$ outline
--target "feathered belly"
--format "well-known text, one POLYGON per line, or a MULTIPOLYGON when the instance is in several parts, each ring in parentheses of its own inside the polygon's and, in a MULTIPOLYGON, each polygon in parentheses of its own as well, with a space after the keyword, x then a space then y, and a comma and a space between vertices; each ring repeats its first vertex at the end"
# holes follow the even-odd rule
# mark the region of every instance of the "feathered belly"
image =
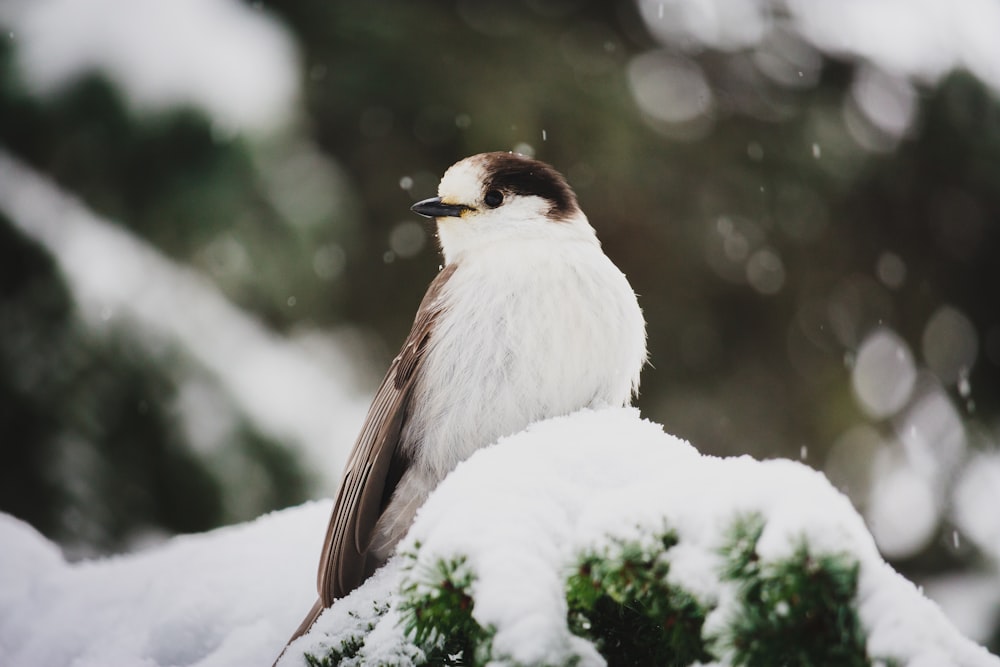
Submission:
POLYGON ((430 343, 414 403, 418 407, 407 422, 402 441, 414 464, 439 481, 462 460, 480 448, 519 431, 534 421, 569 413, 588 406, 628 404, 645 355, 644 325, 635 297, 623 275, 597 249, 596 256, 575 264, 546 262, 499 272, 494 267, 464 274, 461 265, 449 283, 447 316, 441 317, 430 343))

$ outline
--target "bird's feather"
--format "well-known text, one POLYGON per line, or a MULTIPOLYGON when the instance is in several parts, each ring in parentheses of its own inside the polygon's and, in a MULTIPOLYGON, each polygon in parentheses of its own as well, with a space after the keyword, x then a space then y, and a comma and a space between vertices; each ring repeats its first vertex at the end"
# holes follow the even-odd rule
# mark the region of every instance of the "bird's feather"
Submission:
POLYGON ((326 607, 358 586, 380 565, 368 551, 375 527, 408 463, 399 445, 404 423, 409 411, 413 386, 420 374, 422 361, 436 321, 443 308, 441 292, 457 266, 452 264, 440 272, 432 282, 419 308, 412 328, 400 352, 393 361, 375 396, 360 434, 353 448, 343 475, 322 550, 317 582, 321 603, 326 607))

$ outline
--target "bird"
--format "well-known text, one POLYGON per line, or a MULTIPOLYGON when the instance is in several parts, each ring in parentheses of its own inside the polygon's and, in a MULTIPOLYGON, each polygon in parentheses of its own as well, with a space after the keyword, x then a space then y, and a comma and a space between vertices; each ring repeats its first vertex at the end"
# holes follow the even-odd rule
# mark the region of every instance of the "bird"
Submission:
POLYGON ((410 332, 379 386, 344 470, 321 553, 317 579, 319 598, 288 643, 307 632, 323 610, 354 590, 386 562, 430 493, 458 464, 479 450, 540 420, 569 414, 580 409, 630 405, 638 390, 641 370, 647 361, 645 321, 635 293, 622 271, 608 258, 566 179, 550 165, 515 152, 488 152, 461 159, 444 172, 436 196, 415 203, 411 210, 435 222, 443 264, 420 303, 410 332))

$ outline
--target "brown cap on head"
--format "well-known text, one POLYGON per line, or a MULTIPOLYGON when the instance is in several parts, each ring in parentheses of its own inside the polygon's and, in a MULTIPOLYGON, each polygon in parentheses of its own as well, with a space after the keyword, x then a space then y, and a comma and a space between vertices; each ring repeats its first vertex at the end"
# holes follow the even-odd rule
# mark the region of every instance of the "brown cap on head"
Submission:
POLYGON ((496 190, 506 193, 527 196, 537 196, 550 203, 549 216, 555 219, 567 218, 577 210, 577 202, 575 194, 562 175, 548 164, 519 154, 506 152, 492 152, 475 156, 483 162, 485 177, 485 191, 496 190))

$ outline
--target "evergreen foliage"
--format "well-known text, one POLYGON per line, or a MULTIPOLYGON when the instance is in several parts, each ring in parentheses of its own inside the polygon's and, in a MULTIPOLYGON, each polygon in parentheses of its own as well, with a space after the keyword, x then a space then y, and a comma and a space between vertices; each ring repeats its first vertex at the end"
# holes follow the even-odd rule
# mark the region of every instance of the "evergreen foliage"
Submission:
MULTIPOLYGON (((124 550, 145 534, 199 532, 304 501, 314 480, 293 451, 271 434, 261 431, 184 348, 109 313, 107 324, 97 329, 80 324, 72 288, 49 253, 0 213, 0 427, 0 510, 26 520, 77 555, 124 550), (229 410, 232 426, 215 448, 194 442, 178 417, 178 397, 188 384, 201 386, 229 410)), ((260 305, 259 314, 283 311, 288 294, 303 293, 275 279, 272 286, 225 280, 214 269, 212 245, 227 234, 238 234, 243 247, 262 249, 251 253, 256 273, 279 244, 292 245, 290 234, 276 240, 276 213, 260 206, 259 186, 245 144, 213 137, 211 119, 185 108, 156 117, 134 117, 110 80, 89 74, 50 100, 32 95, 18 74, 11 42, 0 42, 0 151, 9 152, 46 174, 100 215, 114 218, 165 254, 209 273, 233 301, 260 305), (279 289, 281 298, 265 294, 266 289, 279 289)), ((290 264, 283 263, 273 274, 288 276, 290 264)), ((303 281, 315 279, 305 268, 303 281)))
POLYGON ((338 647, 331 649, 329 653, 321 657, 317 657, 308 653, 304 655, 306 663, 310 667, 334 667, 341 664, 344 660, 356 657, 358 652, 364 646, 364 641, 361 637, 353 636, 344 640, 338 647))
MULTIPOLYGON (((670 529, 635 540, 612 539, 579 555, 565 583, 568 628, 576 635, 590 641, 611 667, 669 666, 680 667, 712 662, 735 667, 770 667, 774 665, 860 667, 896 664, 892 659, 871 660, 866 651, 866 635, 856 610, 859 564, 850 554, 818 553, 802 537, 791 556, 768 561, 756 549, 766 523, 760 514, 737 517, 719 538, 718 592, 709 603, 669 578, 672 552, 681 539, 670 529), (722 615, 713 630, 706 630, 706 618, 713 613, 722 615)), ((392 602, 400 611, 402 628, 418 664, 452 666, 519 665, 493 648, 494 627, 483 627, 474 617, 476 571, 463 556, 420 562, 420 544, 406 556, 410 575, 392 602)), ((364 635, 375 626, 374 620, 351 634, 324 657, 308 656, 309 667, 330 667, 363 664, 364 635)), ((569 656, 564 667, 574 664, 577 657, 569 656)))
MULTIPOLYGON (((100 336, 84 335, 73 316, 72 296, 49 255, 0 216, 0 393, 0 429, 5 435, 0 444, 0 509, 27 519, 72 547, 118 549, 128 543, 138 528, 182 532, 205 530, 225 522, 226 516, 217 475, 187 444, 171 408, 178 391, 178 376, 150 367, 148 353, 133 343, 124 329, 109 322, 100 336), (25 448, 14 434, 28 434, 33 445, 25 448), (58 408, 72 404, 72 411, 58 408)), ((182 353, 165 345, 157 362, 174 369, 188 369, 182 353)), ((279 447, 260 439, 260 449, 283 454, 279 447)))
POLYGON ((364 619, 358 614, 354 612, 349 612, 349 616, 357 622, 359 628, 354 632, 349 632, 324 654, 319 656, 306 652, 303 657, 309 667, 333 667, 360 664, 359 655, 365 644, 365 638, 374 628, 380 618, 385 614, 389 607, 387 603, 375 603, 370 617, 364 619))
POLYGON ((724 578, 738 586, 738 607, 719 641, 732 651, 731 664, 753 666, 778 665, 863 667, 871 664, 865 648, 865 636, 854 604, 858 580, 858 563, 845 554, 813 554, 803 538, 791 557, 773 562, 763 562, 757 551, 757 545, 764 528, 764 519, 758 515, 751 515, 734 521, 730 539, 722 550, 726 562, 724 578))
POLYGON ((591 639, 611 666, 646 665, 682 666, 710 659, 701 632, 707 610, 690 594, 666 582, 670 564, 665 554, 678 542, 675 534, 667 531, 650 547, 631 542, 615 542, 607 552, 584 554, 576 571, 567 581, 566 590, 570 628, 575 634, 591 639))
MULTIPOLYGON (((447 666, 469 665, 473 666, 484 665, 491 660, 491 642, 493 631, 480 626, 472 615, 475 602, 471 590, 476 576, 463 557, 438 561, 403 589, 401 609, 407 633, 426 654, 427 664, 447 666)), ((412 560, 411 568, 418 568, 416 553, 406 555, 412 560)))

